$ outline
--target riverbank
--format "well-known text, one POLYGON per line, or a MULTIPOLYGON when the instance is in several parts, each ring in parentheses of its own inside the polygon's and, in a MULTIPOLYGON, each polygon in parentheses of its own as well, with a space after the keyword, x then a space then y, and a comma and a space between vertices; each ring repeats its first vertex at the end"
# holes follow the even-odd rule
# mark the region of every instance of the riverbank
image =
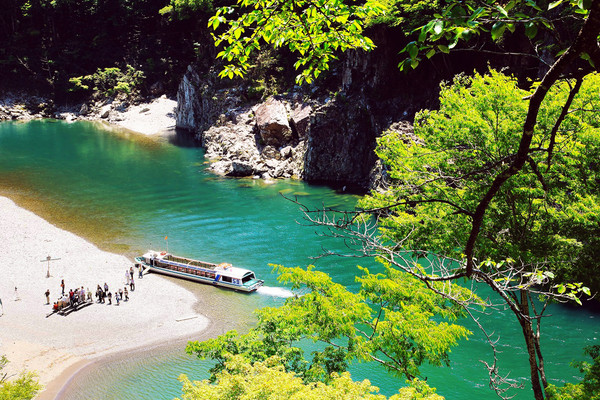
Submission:
MULTIPOLYGON (((56 227, 4 197, 0 197, 0 239, 4 251, 0 255, 0 297, 2 304, 0 322, 0 354, 5 354, 10 361, 4 371, 11 377, 25 370, 36 372, 42 385, 46 388, 37 398, 42 399, 53 399, 66 382, 80 369, 92 361, 108 355, 120 355, 161 342, 198 338, 199 334, 209 326, 209 320, 194 309, 198 299, 187 290, 157 275, 149 275, 140 280, 135 270, 136 290, 131 292, 128 301, 110 305, 94 302, 89 306, 65 316, 51 314, 51 305, 46 304, 45 291, 50 290, 50 303, 54 302, 62 292, 60 284, 64 279, 66 291, 83 287, 94 292, 97 285, 107 283, 111 291, 126 286, 125 272, 134 264, 125 257, 103 251, 80 237, 56 227), (49 255, 57 261, 42 262, 49 255)), ((105 121, 117 126, 148 135, 161 133, 174 129, 175 121, 174 115, 175 101, 163 97, 122 111, 114 110, 105 121)), ((23 111, 23 120, 29 115, 23 111)))
MULTIPOLYGON (((49 289, 51 303, 61 295, 61 281, 64 280, 66 290, 84 287, 94 291, 97 285, 107 283, 111 292, 126 285, 125 273, 134 264, 125 257, 102 251, 92 244, 68 232, 55 227, 29 211, 20 208, 7 198, 0 197, 0 239, 3 251, 0 255, 0 295, 3 313, 0 319, 0 354, 5 354, 10 361, 5 371, 11 377, 23 370, 36 371, 43 386, 56 388, 63 385, 52 382, 67 370, 108 354, 120 354, 156 343, 194 337, 209 326, 209 320, 194 309, 197 299, 191 292, 157 275, 148 275, 140 280, 135 272, 135 291, 130 291, 129 301, 111 305, 94 302, 88 306, 65 316, 54 314, 47 316, 52 310, 44 294, 49 289), (49 254, 55 261, 43 262, 49 254)), ((62 375, 63 381, 71 377, 62 375)))
POLYGON ((10 94, 0 96, 0 120, 21 120, 25 121, 33 119, 49 118, 62 119, 68 121, 83 120, 100 121, 146 135, 153 135, 173 131, 176 125, 175 112, 177 101, 164 95, 138 104, 132 104, 115 101, 99 102, 91 106, 85 105, 65 106, 55 109, 51 100, 43 97, 24 94, 10 94))

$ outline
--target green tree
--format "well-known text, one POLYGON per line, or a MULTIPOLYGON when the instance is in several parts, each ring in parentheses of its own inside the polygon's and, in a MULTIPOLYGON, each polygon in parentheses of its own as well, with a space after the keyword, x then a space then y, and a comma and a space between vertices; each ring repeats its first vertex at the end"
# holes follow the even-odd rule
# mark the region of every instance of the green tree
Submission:
MULTIPOLYGON (((385 273, 373 274, 363 267, 361 276, 356 279, 360 284, 360 292, 353 293, 343 286, 332 281, 327 274, 311 269, 278 267, 280 280, 307 293, 287 299, 282 307, 268 307, 257 311, 258 323, 248 334, 240 335, 233 331, 204 342, 190 342, 187 347, 188 353, 218 361, 211 371, 213 382, 220 372, 227 368, 227 360, 233 355, 242 355, 251 363, 262 362, 276 356, 286 371, 293 372, 307 382, 329 382, 333 373, 343 373, 352 360, 379 362, 389 373, 412 380, 420 375, 419 367, 426 362, 433 365, 445 365, 449 363, 449 352, 458 341, 471 333, 453 321, 465 314, 465 310, 455 302, 436 295, 417 279, 391 268, 385 268, 385 273), (307 360, 300 344, 309 341, 316 342, 318 348, 312 352, 312 359, 307 360)), ((454 297, 463 301, 470 299, 483 303, 468 290, 458 285, 451 285, 448 289, 454 297)), ((439 289, 447 284, 433 285, 439 289)))
POLYGON ((128 64, 125 69, 114 67, 99 69, 93 74, 84 76, 70 78, 69 82, 72 84, 71 91, 78 90, 89 91, 95 95, 101 97, 111 97, 119 93, 130 95, 134 95, 139 94, 140 88, 145 78, 143 72, 136 70, 128 64))
POLYGON ((386 6, 377 0, 367 0, 363 3, 346 2, 342 0, 310 0, 290 1, 268 0, 238 0, 237 5, 220 7, 207 24, 218 33, 214 41, 217 46, 223 44, 223 49, 217 56, 227 62, 220 74, 221 77, 243 76, 248 71, 250 56, 253 52, 260 49, 262 43, 278 48, 286 47, 299 56, 294 66, 300 72, 296 79, 298 83, 305 82, 309 83, 329 68, 329 64, 337 57, 336 52, 352 49, 371 50, 374 46, 372 41, 364 35, 363 23, 384 13, 386 6))
MULTIPOLYGON (((7 374, 0 375, 0 400, 26 400, 33 399, 37 394, 41 388, 41 386, 38 382, 34 373, 30 372, 24 372, 19 375, 19 377, 13 380, 7 380, 7 374)), ((0 356, 0 373, 8 362, 5 356, 0 356)))
MULTIPOLYGON (((219 385, 213 385, 209 380, 192 382, 185 376, 180 377, 183 387, 183 400, 207 399, 218 400, 238 399, 243 400, 259 399, 288 400, 322 400, 326 399, 337 400, 386 400, 385 396, 377 394, 378 388, 371 386, 368 380, 361 382, 353 382, 348 373, 334 374, 328 383, 307 384, 292 372, 287 372, 281 365, 281 361, 274 357, 252 364, 239 355, 228 357, 223 370, 218 373, 217 378, 219 385)), ((390 397, 389 400, 443 400, 443 397, 436 394, 434 389, 429 388, 424 382, 414 381, 409 388, 401 389, 399 393, 390 397)))
MULTIPOLYGON (((579 301, 579 296, 590 295, 589 289, 579 283, 554 283, 555 273, 579 267, 596 267, 587 263, 587 254, 595 249, 597 236, 600 231, 600 179, 597 163, 600 150, 600 125, 593 111, 599 106, 600 75, 592 74, 583 79, 556 82, 538 113, 537 134, 521 170, 501 185, 487 204, 485 222, 480 225, 477 245, 472 249, 474 266, 468 270, 469 260, 465 252, 481 202, 506 168, 517 156, 523 121, 528 113, 526 99, 538 90, 537 84, 529 91, 519 89, 515 79, 491 70, 488 76, 457 77, 452 85, 442 85, 439 110, 421 112, 416 117, 414 138, 390 131, 379 139, 377 152, 387 168, 389 184, 376 190, 360 202, 361 211, 333 213, 324 220, 322 210, 305 210, 307 217, 315 223, 328 226, 336 236, 348 236, 348 242, 360 242, 364 254, 381 257, 393 266, 426 283, 436 293, 463 305, 468 311, 473 307, 468 303, 430 284, 468 280, 483 283, 494 291, 513 314, 521 327, 528 353, 535 398, 543 398, 543 388, 547 386, 540 340, 542 322, 548 301, 579 301), (421 266, 419 260, 428 260, 428 269, 421 266)), ((495 361, 488 368, 494 385, 500 394, 504 389, 495 361)))
POLYGON ((548 392, 548 398, 551 400, 600 400, 600 346, 597 345, 585 347, 584 352, 591 357, 593 362, 582 361, 571 363, 579 372, 583 374, 583 379, 581 383, 575 384, 567 384, 563 387, 557 387, 554 385, 549 385, 548 392))

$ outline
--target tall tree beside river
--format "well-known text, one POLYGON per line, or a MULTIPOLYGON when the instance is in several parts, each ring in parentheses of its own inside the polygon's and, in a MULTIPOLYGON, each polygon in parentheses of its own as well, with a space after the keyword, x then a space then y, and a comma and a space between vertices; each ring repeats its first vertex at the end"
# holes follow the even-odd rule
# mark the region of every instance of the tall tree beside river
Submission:
MULTIPOLYGON (((569 1, 541 2, 515 0, 499 4, 494 1, 452 1, 420 29, 418 37, 405 48, 407 58, 401 68, 416 67, 427 58, 464 46, 477 45, 477 38, 487 33, 500 46, 490 51, 510 53, 514 57, 533 57, 546 63, 540 82, 533 85, 530 93, 520 93, 516 85, 493 71, 490 78, 458 79, 453 87, 443 91, 441 112, 422 113, 414 139, 391 134, 381 139, 379 153, 389 167, 390 185, 372 193, 363 203, 363 211, 328 215, 305 210, 310 221, 330 227, 335 235, 346 236, 362 245, 362 250, 419 279, 436 294, 463 307, 469 313, 472 305, 449 292, 452 281, 464 281, 487 284, 511 311, 521 327, 529 358, 532 389, 536 400, 544 399, 547 385, 540 342, 541 324, 548 299, 576 300, 590 290, 578 283, 554 282, 555 269, 567 278, 580 268, 594 265, 599 223, 598 157, 600 146, 599 127, 591 114, 596 110, 598 77, 590 74, 600 66, 600 1, 569 1), (508 51, 501 46, 504 38, 521 34, 531 45, 523 52, 508 51), (556 26, 566 20, 574 29, 563 35, 556 26), (545 42, 548 37, 542 30, 556 36, 555 46, 545 42), (539 295, 545 301, 540 305, 535 298, 539 295)), ((301 53, 297 67, 309 66, 299 77, 316 76, 327 67, 329 56, 312 65, 313 56, 322 53, 322 48, 313 44, 340 31, 339 40, 349 33, 334 22, 352 18, 352 25, 366 20, 361 14, 340 6, 338 16, 322 12, 319 2, 310 2, 296 11, 294 3, 280 9, 271 3, 246 1, 240 5, 256 7, 254 11, 241 15, 219 39, 230 44, 220 55, 243 65, 261 38, 275 46, 285 44, 301 53), (286 37, 285 30, 266 30, 267 34, 234 43, 252 23, 263 24, 289 14, 284 20, 312 28, 304 31, 309 43, 300 48, 286 37), (330 23, 317 24, 321 18, 330 23)), ((501 397, 506 387, 495 361, 488 365, 492 386, 501 397)), ((373 2, 365 4, 374 14, 386 9, 373 2)), ((211 20, 215 28, 224 20, 222 11, 211 20)), ((228 69, 223 75, 242 73, 244 69, 228 69)))

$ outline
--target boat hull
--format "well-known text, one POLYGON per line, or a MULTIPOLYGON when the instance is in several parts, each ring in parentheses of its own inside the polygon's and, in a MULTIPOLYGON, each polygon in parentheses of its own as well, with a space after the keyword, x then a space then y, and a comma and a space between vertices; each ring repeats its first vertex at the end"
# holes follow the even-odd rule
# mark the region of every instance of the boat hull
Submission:
POLYGON ((157 265, 152 265, 146 261, 143 257, 136 257, 135 259, 136 263, 140 264, 150 271, 174 277, 188 280, 213 286, 216 286, 243 292, 253 292, 263 285, 264 281, 263 280, 253 279, 252 281, 245 284, 235 284, 212 278, 200 276, 182 271, 178 271, 157 265))

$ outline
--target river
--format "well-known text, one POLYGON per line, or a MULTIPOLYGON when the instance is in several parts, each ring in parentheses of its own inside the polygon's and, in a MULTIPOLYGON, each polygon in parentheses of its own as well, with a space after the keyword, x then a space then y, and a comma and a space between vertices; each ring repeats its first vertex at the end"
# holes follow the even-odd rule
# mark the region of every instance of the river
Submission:
MULTIPOLYGON (((216 177, 208 172, 203 150, 175 137, 151 137, 107 129, 89 122, 68 123, 47 120, 24 123, 0 122, 0 194, 7 196, 58 226, 87 238, 102 248, 132 257, 148 249, 167 249, 174 253, 213 262, 227 262, 254 270, 265 281, 265 288, 258 293, 247 295, 180 281, 201 299, 198 306, 222 327, 245 329, 253 323, 252 311, 259 307, 280 304, 289 291, 278 283, 270 263, 292 266, 313 264, 333 276, 335 281, 355 288, 356 263, 376 269, 372 261, 326 257, 312 260, 325 249, 343 250, 343 243, 317 235, 314 228, 302 224, 302 215, 297 205, 284 197, 296 198, 308 205, 352 209, 358 196, 336 192, 331 188, 290 180, 267 184, 260 180, 216 177)), ((62 399, 171 399, 182 394, 177 377, 182 371, 194 379, 205 379, 211 363, 183 354, 183 343, 127 355, 94 366, 71 381, 62 399)), ((593 312, 579 308, 552 306, 549 319, 545 322, 542 341, 548 376, 553 383, 576 382, 577 371, 569 366, 570 360, 583 358, 582 347, 596 343, 600 333, 600 321, 593 312)), ((450 368, 424 367, 428 382, 448 399, 496 398, 487 386, 487 373, 479 360, 490 360, 490 350, 471 322, 463 321, 475 334, 452 351, 450 368)), ((501 337, 501 366, 514 382, 523 382, 527 389, 517 392, 517 399, 531 398, 527 377, 528 365, 522 337, 511 316, 497 312, 482 316, 486 325, 501 337)), ((376 364, 356 364, 350 368, 354 379, 369 379, 387 396, 394 394, 403 382, 384 373, 376 364)))

